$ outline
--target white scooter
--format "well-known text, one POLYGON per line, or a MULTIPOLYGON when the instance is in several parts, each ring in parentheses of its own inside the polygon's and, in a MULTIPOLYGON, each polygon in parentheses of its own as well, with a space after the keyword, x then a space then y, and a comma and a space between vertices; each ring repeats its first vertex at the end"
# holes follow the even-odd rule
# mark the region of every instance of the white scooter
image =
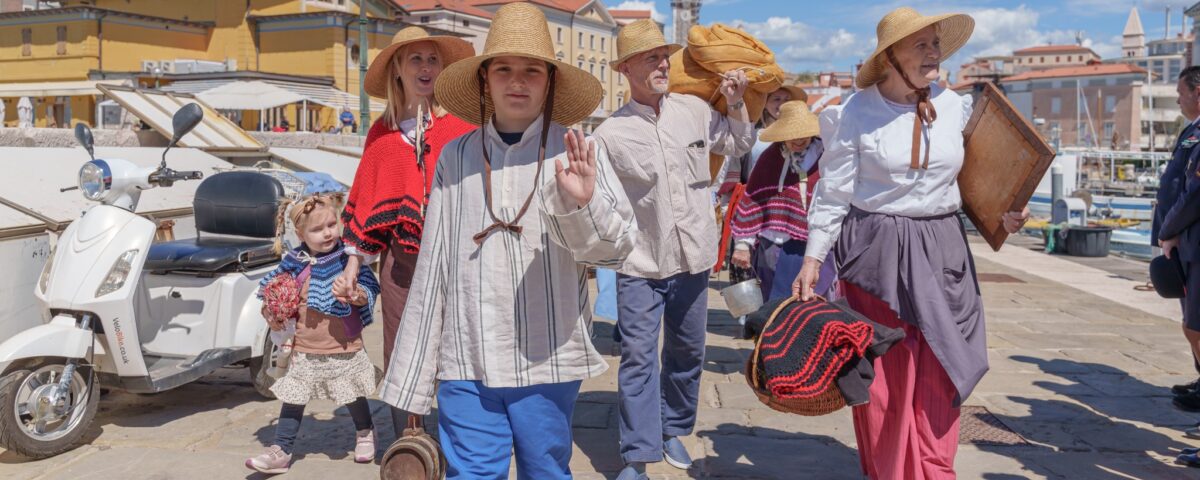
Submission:
POLYGON ((178 172, 166 167, 166 153, 200 121, 204 112, 191 103, 174 114, 174 135, 158 168, 144 168, 120 159, 95 159, 91 132, 84 124, 76 127, 76 137, 93 158, 80 169, 78 188, 94 204, 62 233, 34 291, 49 313, 49 322, 17 334, 0 345, 0 447, 30 458, 46 458, 72 449, 89 427, 98 408, 99 385, 137 393, 155 393, 178 387, 231 364, 248 363, 255 388, 266 396, 271 379, 265 372, 274 349, 255 293, 259 282, 280 260, 272 251, 275 215, 284 191, 279 181, 262 173, 241 171, 217 173, 200 184, 193 200, 198 238, 153 244, 156 224, 134 213, 142 191, 202 177, 201 172, 178 172))

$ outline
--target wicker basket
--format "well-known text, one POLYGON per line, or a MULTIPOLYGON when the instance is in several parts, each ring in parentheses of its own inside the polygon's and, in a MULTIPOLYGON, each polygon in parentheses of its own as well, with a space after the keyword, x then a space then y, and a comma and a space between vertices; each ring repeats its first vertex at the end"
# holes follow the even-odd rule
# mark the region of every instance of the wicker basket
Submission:
POLYGON ((444 478, 447 466, 446 459, 437 442, 424 430, 422 418, 417 415, 410 415, 407 427, 400 438, 388 448, 382 458, 380 472, 381 480, 440 480, 444 478))
MULTIPOLYGON (((834 382, 830 382, 829 386, 820 394, 807 398, 792 398, 788 399, 774 397, 766 387, 760 384, 758 377, 758 361, 760 350, 761 334, 759 339, 755 341, 755 348, 747 362, 745 377, 748 384, 760 402, 774 410, 786 413, 792 413, 807 416, 820 416, 832 413, 846 406, 844 397, 834 382)), ((779 305, 769 318, 761 331, 766 332, 768 328, 786 307, 798 301, 798 297, 792 297, 779 305)))

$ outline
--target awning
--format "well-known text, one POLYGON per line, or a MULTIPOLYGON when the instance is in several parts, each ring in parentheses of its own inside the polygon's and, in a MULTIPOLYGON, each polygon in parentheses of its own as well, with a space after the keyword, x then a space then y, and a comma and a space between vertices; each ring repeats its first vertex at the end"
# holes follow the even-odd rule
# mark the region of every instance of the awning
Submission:
POLYGON ((41 97, 102 95, 96 85, 121 85, 125 83, 117 80, 103 80, 99 81, 85 80, 83 81, 44 82, 16 83, 0 83, 0 98, 11 97, 41 97))
POLYGON ((277 86, 258 81, 246 81, 244 82, 231 82, 195 95, 214 109, 229 110, 261 110, 301 102, 306 98, 277 86))
POLYGON ((32 216, 23 213, 14 208, 0 204, 0 239, 34 234, 44 232, 46 227, 44 222, 32 216))
MULTIPOLYGON (((0 166, 6 167, 7 174, 0 176, 0 196, 7 202, 28 210, 38 216, 62 226, 79 217, 80 213, 96 203, 87 200, 77 191, 60 192, 61 188, 77 185, 79 168, 90 159, 83 148, 0 147, 0 166), (36 164, 36 168, 20 167, 36 164)), ((191 212, 193 198, 200 181, 182 181, 169 188, 154 188, 142 192, 136 213, 165 216, 177 216, 191 212)), ((167 155, 168 166, 177 170, 200 170, 206 177, 213 174, 216 168, 230 169, 231 164, 198 149, 174 148, 167 155)), ((121 158, 143 167, 157 166, 162 156, 163 148, 127 147, 95 147, 96 159, 121 158)))
MULTIPOLYGON (((331 86, 299 83, 276 80, 258 80, 254 81, 234 80, 210 80, 178 81, 160 88, 162 91, 191 94, 204 98, 204 94, 218 88, 224 87, 231 84, 246 83, 261 83, 273 86, 302 97, 293 103, 299 103, 302 99, 324 106, 337 109, 348 107, 355 112, 359 110, 359 97, 331 86)), ((374 99, 370 99, 370 111, 375 112, 383 112, 386 105, 374 99)), ((228 109, 245 110, 258 110, 258 107, 242 107, 228 108, 228 109)), ((214 108, 226 109, 226 107, 219 107, 213 104, 214 108)))
POLYGON ((154 90, 149 90, 102 85, 98 87, 109 97, 167 138, 172 138, 172 115, 187 103, 197 103, 204 111, 204 117, 201 123, 181 139, 180 146, 198 148, 208 150, 265 151, 265 147, 234 123, 192 95, 176 94, 154 90))
POLYGON ((360 160, 360 156, 343 155, 339 153, 321 149, 312 149, 273 147, 268 151, 290 170, 327 173, 340 183, 348 187, 352 185, 360 160))

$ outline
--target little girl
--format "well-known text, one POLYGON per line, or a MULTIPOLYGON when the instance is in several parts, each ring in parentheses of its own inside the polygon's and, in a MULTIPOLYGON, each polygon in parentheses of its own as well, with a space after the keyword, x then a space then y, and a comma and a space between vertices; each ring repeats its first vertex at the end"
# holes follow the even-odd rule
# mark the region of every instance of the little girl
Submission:
MULTIPOLYGON (((271 390, 283 403, 273 444, 262 454, 245 460, 247 467, 262 473, 275 474, 288 472, 294 444, 306 404, 312 399, 330 399, 347 406, 357 431, 354 453, 356 462, 366 463, 374 460, 375 441, 371 416, 366 397, 375 392, 376 382, 374 368, 363 348, 361 329, 372 321, 372 313, 379 284, 367 265, 361 266, 349 304, 337 301, 332 292, 334 282, 344 270, 348 257, 341 242, 342 228, 339 218, 343 198, 342 194, 320 194, 305 197, 289 209, 282 205, 277 221, 276 251, 282 252, 282 235, 285 229, 286 220, 290 219, 302 244, 284 255, 279 267, 262 280, 264 285, 277 275, 287 273, 298 280, 302 305, 298 310, 292 358, 286 374, 272 386, 271 390)), ((283 330, 287 318, 276 318, 264 307, 263 313, 273 331, 283 330)))

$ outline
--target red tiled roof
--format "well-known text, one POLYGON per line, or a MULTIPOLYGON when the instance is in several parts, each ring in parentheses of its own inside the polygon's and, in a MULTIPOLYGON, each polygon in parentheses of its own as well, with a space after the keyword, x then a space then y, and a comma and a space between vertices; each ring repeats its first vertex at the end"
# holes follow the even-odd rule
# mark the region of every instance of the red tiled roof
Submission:
POLYGON ((1008 82, 1047 78, 1057 78, 1125 74, 1145 74, 1146 70, 1135 65, 1122 63, 1118 64, 1098 64, 1083 66, 1064 67, 1026 72, 1003 79, 1002 82, 1008 82))
POLYGON ((1045 53, 1055 53, 1057 52, 1066 53, 1089 52, 1093 54, 1096 53, 1089 48, 1076 45, 1047 45, 1043 46, 1028 47, 1014 51, 1014 55, 1040 54, 1045 53))
MULTIPOLYGON (((593 1, 594 0, 529 0, 528 3, 532 3, 566 12, 574 13, 593 1)), ((514 3, 515 0, 466 0, 466 2, 476 6, 493 5, 502 5, 510 3, 514 3)))
POLYGON ((651 11, 647 10, 609 10, 608 12, 615 18, 634 18, 638 19, 651 18, 651 11))
POLYGON ((435 10, 445 10, 457 12, 489 19, 493 17, 493 13, 475 6, 473 1, 469 0, 404 0, 404 6, 410 12, 419 12, 435 10))

